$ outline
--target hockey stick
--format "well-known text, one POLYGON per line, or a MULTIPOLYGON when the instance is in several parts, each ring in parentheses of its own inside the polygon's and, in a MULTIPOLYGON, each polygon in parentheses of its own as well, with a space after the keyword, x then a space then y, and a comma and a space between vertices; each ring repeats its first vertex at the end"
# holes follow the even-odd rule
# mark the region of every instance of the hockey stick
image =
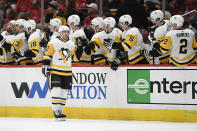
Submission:
POLYGON ((196 10, 197 9, 192 10, 180 16, 182 16, 183 17, 193 13, 197 11, 196 10))

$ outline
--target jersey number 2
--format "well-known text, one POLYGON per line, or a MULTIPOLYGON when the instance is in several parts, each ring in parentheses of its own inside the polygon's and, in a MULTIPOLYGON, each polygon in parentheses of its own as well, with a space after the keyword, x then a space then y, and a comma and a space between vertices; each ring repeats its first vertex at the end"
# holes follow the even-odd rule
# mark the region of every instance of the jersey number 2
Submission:
POLYGON ((180 42, 180 48, 179 53, 182 54, 186 54, 187 52, 187 43, 188 43, 186 39, 181 39, 180 42))

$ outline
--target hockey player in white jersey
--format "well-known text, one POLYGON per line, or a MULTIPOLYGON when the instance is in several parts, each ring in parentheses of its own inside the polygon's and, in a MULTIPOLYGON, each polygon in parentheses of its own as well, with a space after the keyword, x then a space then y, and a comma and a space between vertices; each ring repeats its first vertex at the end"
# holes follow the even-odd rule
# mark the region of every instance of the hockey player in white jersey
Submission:
POLYGON ((97 17, 93 19, 91 23, 93 30, 94 28, 95 33, 92 38, 90 42, 85 48, 85 52, 89 55, 91 55, 91 64, 99 65, 103 65, 107 63, 108 62, 107 59, 107 48, 104 44, 104 40, 106 36, 106 34, 104 30, 103 31, 104 26, 103 19, 101 17, 97 17))
POLYGON ((61 20, 57 18, 53 18, 52 20, 51 18, 50 25, 50 31, 53 32, 52 37, 51 35, 50 40, 59 36, 59 32, 58 31, 59 27, 62 25, 61 20))
POLYGON ((59 29, 60 36, 49 41, 44 57, 45 61, 43 67, 42 72, 45 76, 49 77, 49 84, 51 91, 51 93, 52 109, 54 113, 54 117, 58 120, 65 120, 66 115, 63 114, 63 110, 65 106, 67 99, 67 91, 72 89, 72 58, 75 61, 79 60, 81 56, 82 52, 80 47, 78 47, 74 44, 72 40, 69 40, 69 28, 66 26, 61 26, 59 29))
MULTIPOLYGON (((67 23, 70 29, 70 32, 69 39, 74 41, 74 38, 75 40, 77 36, 75 35, 81 35, 79 34, 75 34, 77 33, 73 34, 73 33, 78 30, 80 29, 80 17, 78 15, 74 14, 74 15, 69 16, 67 20, 67 23)), ((80 34, 84 36, 86 34, 83 32, 80 32, 84 34, 80 34)))
MULTIPOLYGON (((152 26, 150 31, 149 34, 148 39, 150 46, 150 48, 154 48, 152 46, 154 45, 155 46, 161 42, 164 38, 164 37, 166 34, 170 29, 170 27, 169 20, 164 20, 164 15, 162 11, 160 10, 154 10, 156 11, 152 11, 150 15, 151 22, 152 22, 154 26, 152 26)), ((152 63, 153 64, 167 64, 169 57, 169 52, 165 52, 167 53, 162 55, 161 56, 152 58, 151 64, 152 63)))
POLYGON ((36 29, 36 22, 33 20, 28 20, 25 24, 26 30, 30 36, 29 35, 28 42, 29 50, 26 51, 24 55, 27 57, 31 57, 33 61, 33 63, 31 64, 38 65, 42 65, 43 59, 43 52, 44 52, 40 46, 41 37, 42 35, 39 29, 36 29))
MULTIPOLYGON (((87 41, 86 35, 83 29, 80 25, 80 17, 78 15, 74 14, 74 15, 69 16, 67 22, 70 28, 70 32, 69 39, 73 41, 77 46, 80 46, 85 47, 88 43, 88 39, 87 41)), ((73 64, 90 64, 90 55, 87 55, 84 51, 79 61, 77 62, 73 61, 73 64)))
MULTIPOLYGON (((128 62, 130 64, 148 64, 148 62, 144 56, 142 54, 141 56, 140 49, 141 51, 144 47, 143 43, 143 39, 142 35, 137 27, 132 27, 132 19, 130 15, 124 15, 122 16, 121 17, 121 23, 120 23, 122 28, 125 32, 125 40, 119 44, 116 45, 120 46, 117 48, 120 50, 120 54, 124 54, 123 57, 125 54, 126 52, 127 56, 128 62)), ((121 58, 121 55, 120 56, 121 58)))
POLYGON ((6 30, 1 33, 1 35, 5 36, 7 34, 5 33, 15 34, 15 29, 16 21, 15 20, 11 20, 11 22, 10 20, 6 27, 6 30))
POLYGON ((119 25, 122 30, 122 40, 123 42, 126 38, 126 30, 124 30, 124 26, 125 18, 123 14, 121 17, 120 15, 119 21, 118 25, 119 23, 119 25))
POLYGON ((5 63, 6 52, 2 45, 4 45, 4 44, 6 40, 5 39, 1 34, 0 37, 0 65, 4 65, 5 63))
POLYGON ((118 50, 112 47, 115 47, 117 43, 121 42, 122 38, 122 31, 120 29, 116 28, 115 29, 116 22, 114 18, 112 17, 108 17, 104 19, 104 29, 106 33, 106 38, 105 36, 104 42, 105 48, 106 46, 108 50, 107 51, 107 58, 109 62, 112 67, 110 67, 114 69, 117 67, 114 68, 113 66, 113 62, 116 60, 117 56, 117 52, 118 50))
POLYGON ((58 28, 59 30, 59 28, 62 24, 61 20, 57 18, 52 18, 54 19, 51 19, 49 24, 49 28, 46 28, 44 32, 42 34, 42 38, 40 42, 40 47, 44 50, 46 49, 47 45, 47 44, 50 40, 59 36, 58 28))
POLYGON ((25 28, 24 26, 26 25, 24 25, 26 21, 27 20, 22 19, 18 19, 17 21, 16 19, 16 30, 17 34, 14 40, 13 39, 14 53, 12 55, 15 59, 16 57, 16 61, 19 65, 23 65, 32 64, 32 59, 29 57, 25 57, 24 53, 28 50, 29 50, 29 48, 27 40, 25 33, 25 28))
MULTIPOLYGON (((15 37, 15 24, 16 24, 15 20, 11 20, 7 25, 6 30, 0 34, 5 38, 5 44, 4 42, 2 46, 5 50, 5 55, 4 64, 8 64, 11 65, 15 64, 15 58, 12 57, 12 54, 14 50, 14 48, 12 44, 13 41, 15 37)), ((1 58, 0 62, 2 60, 1 58)), ((2 55, 1 57, 3 57, 2 55)))
POLYGON ((160 43, 160 46, 156 49, 158 50, 153 50, 151 53, 151 55, 165 54, 165 53, 170 51, 170 55, 169 62, 174 65, 176 66, 183 67, 188 65, 189 64, 194 63, 196 62, 195 57, 196 56, 197 44, 195 39, 195 35, 193 31, 189 29, 184 29, 183 27, 184 19, 182 16, 178 15, 175 15, 170 18, 170 22, 172 25, 173 30, 169 31, 165 36, 164 40, 160 43))

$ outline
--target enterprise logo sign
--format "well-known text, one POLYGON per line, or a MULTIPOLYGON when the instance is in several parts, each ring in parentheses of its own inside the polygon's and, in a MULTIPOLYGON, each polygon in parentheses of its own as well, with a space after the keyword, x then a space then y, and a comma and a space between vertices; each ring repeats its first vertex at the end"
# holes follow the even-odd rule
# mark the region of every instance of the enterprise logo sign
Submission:
POLYGON ((138 79, 135 83, 134 85, 128 85, 128 88, 134 88, 137 93, 141 95, 146 94, 148 91, 149 85, 147 81, 143 79, 138 79))

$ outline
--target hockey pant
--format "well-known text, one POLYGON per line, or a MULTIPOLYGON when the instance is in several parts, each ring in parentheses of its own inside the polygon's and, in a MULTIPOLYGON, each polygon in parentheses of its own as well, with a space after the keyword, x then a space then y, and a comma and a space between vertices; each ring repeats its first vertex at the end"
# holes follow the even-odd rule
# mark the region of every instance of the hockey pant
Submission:
POLYGON ((72 86, 72 76, 64 76, 53 74, 51 74, 50 77, 51 81, 50 79, 51 95, 52 107, 53 111, 57 111, 58 110, 63 111, 64 108, 66 103, 68 90, 71 90, 72 86))

